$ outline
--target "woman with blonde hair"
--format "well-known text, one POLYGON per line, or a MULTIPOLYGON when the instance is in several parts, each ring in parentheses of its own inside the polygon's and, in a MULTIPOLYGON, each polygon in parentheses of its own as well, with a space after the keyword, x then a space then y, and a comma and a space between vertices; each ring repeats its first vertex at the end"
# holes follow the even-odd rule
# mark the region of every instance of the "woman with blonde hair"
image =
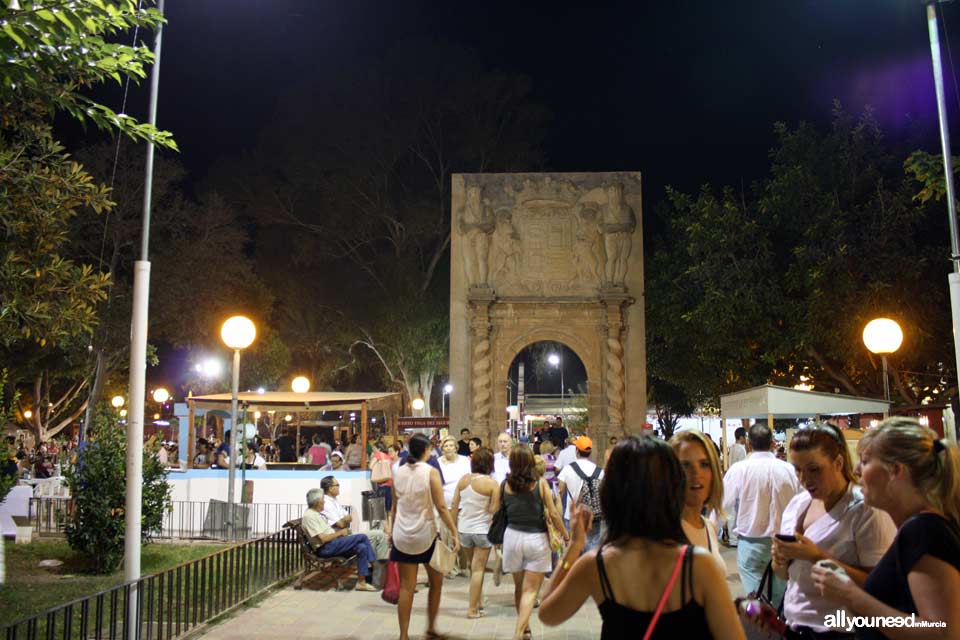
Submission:
POLYGON ((611 455, 599 494, 607 530, 601 548, 581 554, 586 542, 586 528, 591 525, 592 512, 581 505, 573 505, 571 542, 549 585, 538 613, 544 625, 555 626, 576 615, 587 598, 595 600, 603 622, 600 637, 605 640, 648 637, 652 640, 675 640, 712 637, 721 640, 741 640, 745 638, 723 571, 707 551, 688 544, 681 525, 686 478, 670 445, 650 436, 621 438, 611 455))
POLYGON ((955 444, 940 440, 935 432, 912 418, 892 417, 865 433, 858 445, 860 460, 857 468, 866 504, 888 513, 897 527, 896 536, 889 548, 869 573, 862 587, 842 573, 816 564, 812 571, 813 581, 823 597, 838 603, 857 615, 871 619, 916 616, 916 622, 929 621, 939 625, 891 627, 876 625, 856 630, 859 638, 897 638, 956 637, 960 622, 960 454, 955 444))
POLYGON ((704 510, 715 513, 722 521, 725 517, 722 510, 723 494, 722 474, 716 450, 707 437, 699 431, 690 430, 676 433, 670 442, 679 460, 686 477, 686 484, 681 524, 684 532, 691 543, 708 550, 725 569, 725 563, 720 552, 718 536, 714 522, 704 516, 704 510))
POLYGON ((892 521, 886 513, 865 504, 862 490, 857 486, 849 451, 843 432, 832 424, 812 424, 797 430, 789 445, 790 459, 805 490, 795 495, 787 505, 782 516, 780 528, 772 543, 772 567, 777 576, 787 582, 783 601, 784 617, 788 627, 784 636, 789 640, 817 637, 853 637, 851 632, 826 626, 826 617, 837 612, 837 605, 823 598, 811 579, 811 570, 816 562, 827 560, 844 569, 857 584, 863 584, 867 575, 888 549, 896 531, 892 521))

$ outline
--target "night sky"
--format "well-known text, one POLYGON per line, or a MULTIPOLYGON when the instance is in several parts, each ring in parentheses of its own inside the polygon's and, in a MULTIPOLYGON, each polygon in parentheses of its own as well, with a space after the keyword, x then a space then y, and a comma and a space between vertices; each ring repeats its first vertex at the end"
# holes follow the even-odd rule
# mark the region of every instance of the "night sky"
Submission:
MULTIPOLYGON (((921 2, 902 0, 770 0, 747 2, 615 2, 564 6, 560 3, 380 1, 282 0, 168 0, 161 75, 160 125, 175 132, 188 168, 200 181, 214 163, 248 148, 276 105, 298 82, 336 77, 341 69, 362 73, 379 56, 404 39, 436 39, 471 48, 490 69, 524 73, 532 79, 536 97, 554 116, 547 141, 547 171, 642 170, 648 206, 661 198, 666 183, 688 190, 706 182, 738 184, 764 175, 774 120, 828 122, 834 97, 857 115, 866 103, 874 106, 884 128, 894 137, 919 126, 930 150, 936 149, 936 116, 925 13, 921 2)), ((948 3, 942 21, 960 58, 960 9, 948 3)), ((947 80, 954 129, 960 127, 954 84, 947 80)), ((146 82, 130 102, 132 114, 145 102, 146 82)), ((955 76, 944 46, 946 75, 955 76)))
MULTIPOLYGON (((544 171, 600 171, 639 170, 644 174, 645 224, 653 231, 649 215, 669 184, 689 192, 701 185, 747 185, 766 174, 774 121, 829 123, 834 98, 857 116, 870 103, 886 133, 895 140, 916 139, 929 151, 939 151, 935 103, 925 11, 922 2, 905 0, 777 0, 726 2, 620 2, 565 5, 561 3, 286 0, 168 0, 161 68, 159 125, 174 132, 190 175, 196 185, 251 147, 277 104, 288 98, 298 85, 363 73, 390 49, 407 40, 437 40, 468 48, 491 70, 522 73, 532 78, 534 96, 553 116, 546 140, 544 171)), ((960 101, 955 88, 951 47, 960 59, 960 9, 956 3, 941 6, 941 34, 946 29, 943 52, 953 131, 960 130, 960 101)), ((142 118, 146 112, 147 81, 132 91, 127 111, 142 118)), ((120 93, 115 87, 102 100, 119 110, 120 93)))

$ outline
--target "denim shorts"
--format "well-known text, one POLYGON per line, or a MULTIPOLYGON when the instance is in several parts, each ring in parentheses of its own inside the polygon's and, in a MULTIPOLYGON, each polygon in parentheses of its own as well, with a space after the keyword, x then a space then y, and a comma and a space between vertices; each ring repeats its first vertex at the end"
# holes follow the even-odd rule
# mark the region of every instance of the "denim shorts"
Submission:
POLYGON ((492 545, 487 538, 487 534, 481 533, 466 533, 460 532, 459 535, 462 548, 490 548, 492 545))

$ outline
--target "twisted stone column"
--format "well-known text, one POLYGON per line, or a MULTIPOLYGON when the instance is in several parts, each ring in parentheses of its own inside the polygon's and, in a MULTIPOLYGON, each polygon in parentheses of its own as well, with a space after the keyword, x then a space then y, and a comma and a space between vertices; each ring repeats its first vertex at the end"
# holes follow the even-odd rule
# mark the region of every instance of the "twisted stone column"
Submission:
POLYGON ((622 305, 625 299, 619 295, 611 299, 606 300, 607 321, 605 329, 606 339, 606 346, 604 358, 605 364, 605 391, 609 432, 621 433, 624 427, 625 411, 625 379, 623 337, 623 320, 622 305))
POLYGON ((492 380, 491 371, 492 367, 489 308, 493 298, 492 291, 471 291, 470 312, 471 346, 470 390, 471 398, 471 429, 478 433, 488 433, 490 426, 490 418, 492 399, 492 380))

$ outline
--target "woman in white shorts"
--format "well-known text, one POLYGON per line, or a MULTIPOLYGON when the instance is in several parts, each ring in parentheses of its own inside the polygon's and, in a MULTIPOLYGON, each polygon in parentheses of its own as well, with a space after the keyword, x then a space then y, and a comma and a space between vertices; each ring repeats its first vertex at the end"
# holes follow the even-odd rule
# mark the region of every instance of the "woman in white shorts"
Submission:
POLYGON ((534 454, 527 445, 519 445, 512 449, 509 456, 510 472, 506 478, 503 498, 507 514, 507 524, 502 549, 503 571, 512 573, 515 585, 515 605, 518 616, 514 634, 515 640, 530 638, 529 620, 532 613, 537 595, 546 573, 552 570, 551 554, 546 517, 550 517, 553 525, 569 539, 547 483, 536 471, 534 454))
POLYGON ((485 568, 492 545, 487 538, 493 514, 500 508, 500 486, 490 475, 493 469, 493 452, 484 447, 474 451, 471 457, 471 472, 460 479, 454 494, 451 511, 458 528, 462 548, 466 551, 471 569, 471 578, 467 618, 472 619, 481 617, 480 606, 485 568))

